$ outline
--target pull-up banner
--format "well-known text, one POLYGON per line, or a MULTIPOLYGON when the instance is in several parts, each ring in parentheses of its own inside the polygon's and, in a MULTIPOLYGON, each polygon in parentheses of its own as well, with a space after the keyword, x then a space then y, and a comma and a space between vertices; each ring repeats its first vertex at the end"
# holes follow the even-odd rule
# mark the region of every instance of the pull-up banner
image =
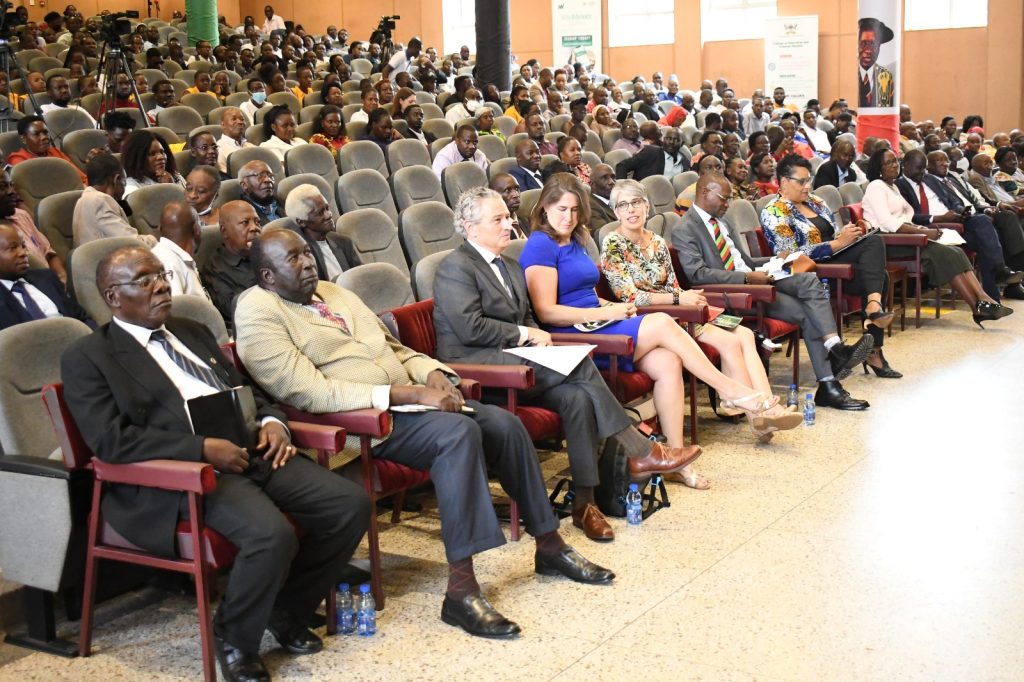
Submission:
POLYGON ((857 115, 857 135, 858 149, 863 148, 863 140, 869 137, 889 139, 894 150, 899 148, 899 128, 901 36, 901 0, 860 0, 858 13, 857 54, 857 78, 858 84, 857 115))
POLYGON ((591 66, 594 73, 601 73, 602 0, 552 0, 552 14, 553 64, 557 67, 569 64, 581 63, 585 68, 591 66))
POLYGON ((765 93, 770 96, 775 88, 780 87, 785 89, 787 99, 801 107, 805 106, 807 101, 818 97, 818 15, 776 17, 765 21, 764 57, 765 69, 765 93))

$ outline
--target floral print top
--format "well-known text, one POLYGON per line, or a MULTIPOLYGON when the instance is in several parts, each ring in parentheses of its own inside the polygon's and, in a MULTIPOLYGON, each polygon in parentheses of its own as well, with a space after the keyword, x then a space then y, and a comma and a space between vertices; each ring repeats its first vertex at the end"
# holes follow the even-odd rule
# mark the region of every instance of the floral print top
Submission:
POLYGON ((650 232, 651 240, 644 248, 617 232, 613 232, 603 239, 601 269, 608 283, 618 300, 633 303, 638 306, 650 305, 650 293, 671 293, 682 290, 673 270, 670 253, 663 238, 650 232))
MULTIPOLYGON (((763 231, 773 253, 801 251, 814 260, 826 259, 832 255, 832 248, 827 242, 823 243, 821 233, 811 220, 803 215, 794 204, 780 194, 761 211, 760 220, 763 231)), ((808 197, 807 204, 817 216, 834 226, 830 210, 822 201, 812 195, 808 197)))

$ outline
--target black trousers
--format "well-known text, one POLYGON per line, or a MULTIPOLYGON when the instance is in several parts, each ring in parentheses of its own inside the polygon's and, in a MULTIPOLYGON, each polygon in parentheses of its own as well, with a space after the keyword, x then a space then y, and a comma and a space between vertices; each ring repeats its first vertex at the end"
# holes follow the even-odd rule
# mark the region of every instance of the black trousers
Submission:
POLYGON ((374 455, 420 470, 429 470, 435 487, 447 559, 450 564, 503 544, 505 540, 491 503, 487 474, 488 466, 495 472, 504 490, 518 503, 527 531, 535 537, 557 529, 559 524, 553 513, 539 466, 536 452, 524 427, 517 417, 502 408, 473 401, 466 401, 475 411, 473 415, 446 412, 394 413, 392 433, 388 439, 374 448, 374 455))
POLYGON ((307 622, 351 557, 367 529, 371 511, 368 497, 360 486, 329 471, 301 455, 274 471, 270 462, 254 458, 244 474, 218 474, 217 490, 205 497, 204 516, 206 525, 222 534, 238 548, 238 554, 230 573, 226 591, 214 619, 215 634, 244 651, 256 654, 271 614, 276 611, 300 622, 307 622), (301 541, 283 512, 287 512, 304 531, 301 541))
MULTIPOLYGON (((854 278, 844 283, 844 293, 860 295, 865 306, 869 294, 880 293, 884 307, 888 285, 888 276, 886 270, 886 251, 884 242, 879 234, 874 234, 862 240, 826 261, 832 263, 850 264, 854 266, 854 278)), ((884 333, 876 328, 871 329, 875 347, 881 347, 884 342, 884 333)))

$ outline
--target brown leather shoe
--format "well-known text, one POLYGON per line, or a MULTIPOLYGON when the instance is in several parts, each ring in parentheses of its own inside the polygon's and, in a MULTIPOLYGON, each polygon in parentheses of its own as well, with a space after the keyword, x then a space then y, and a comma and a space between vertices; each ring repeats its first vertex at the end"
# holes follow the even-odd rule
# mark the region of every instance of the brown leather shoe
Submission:
POLYGON ((703 453, 700 446, 694 445, 682 448, 671 448, 655 442, 649 455, 642 458, 629 458, 628 463, 631 477, 637 479, 656 474, 664 474, 677 471, 692 463, 703 453))
POLYGON ((596 505, 592 503, 586 503, 582 508, 572 510, 573 525, 583 530, 588 539, 599 542, 606 542, 614 540, 614 531, 596 505))

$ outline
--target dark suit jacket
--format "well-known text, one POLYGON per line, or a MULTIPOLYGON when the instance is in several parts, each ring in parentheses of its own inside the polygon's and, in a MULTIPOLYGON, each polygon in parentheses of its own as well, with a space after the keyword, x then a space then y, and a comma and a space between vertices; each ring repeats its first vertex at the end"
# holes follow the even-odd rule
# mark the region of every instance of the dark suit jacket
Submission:
MULTIPOLYGON (((671 235, 671 244, 676 249, 681 266, 690 285, 697 286, 704 284, 744 284, 746 273, 726 270, 719 253, 709 233, 702 220, 695 210, 690 210, 685 215, 681 223, 674 228, 671 235)), ((741 238, 723 218, 719 218, 719 227, 724 226, 735 246, 733 257, 740 257, 752 270, 766 262, 768 258, 750 258, 741 247, 741 238)))
POLYGON ((510 284, 517 297, 512 299, 489 265, 468 242, 460 245, 440 263, 435 276, 434 289, 434 320, 437 343, 437 356, 439 360, 492 364, 523 364, 523 359, 502 351, 517 346, 520 334, 518 326, 538 327, 530 306, 529 296, 523 271, 516 260, 502 256, 511 278, 510 284))
POLYGON ((896 179, 895 184, 898 189, 905 200, 910 204, 914 211, 912 222, 917 225, 930 226, 932 222, 932 216, 928 213, 923 213, 917 192, 911 186, 905 177, 901 176, 896 179))
POLYGON ((591 222, 589 228, 596 241, 598 231, 607 224, 618 220, 618 219, 612 207, 591 193, 590 198, 591 222))
MULTIPOLYGON (((343 271, 362 264, 358 254, 351 239, 344 235, 332 232, 327 234, 326 240, 343 271)), ((324 280, 328 279, 326 266, 319 247, 313 239, 309 237, 300 229, 293 230, 302 237, 308 245, 317 265, 319 279, 324 280)))
MULTIPOLYGON (((36 287, 54 303, 62 316, 80 320, 95 329, 95 324, 78 304, 66 294, 64 287, 57 276, 50 269, 40 268, 29 268, 21 278, 36 287)), ((19 296, 8 290, 6 286, 0 285, 0 330, 31 320, 19 296)))
POLYGON ((526 169, 518 165, 506 171, 516 179, 519 184, 520 191, 524 192, 531 189, 540 189, 543 185, 526 169))
MULTIPOLYGON (((840 184, 839 179, 838 166, 834 160, 829 160, 820 165, 814 177, 814 182, 813 187, 816 189, 822 186, 833 186, 838 188, 840 184)), ((856 182, 856 177, 851 168, 846 175, 845 182, 856 182)))
MULTIPOLYGON (((110 322, 73 344, 62 356, 61 368, 66 401, 85 441, 99 459, 111 463, 129 463, 155 459, 165 459, 201 462, 203 438, 193 433, 180 393, 144 348, 116 323, 110 322)), ((148 550, 171 556, 175 554, 175 529, 184 494, 134 486, 108 486, 103 499, 103 512, 107 521, 128 540, 148 550)), ((232 386, 251 385, 256 400, 259 417, 273 416, 285 422, 284 414, 271 408, 263 392, 239 374, 222 353, 215 339, 205 326, 186 319, 169 319, 166 325, 168 330, 232 386)))
POLYGON ((661 146, 653 145, 644 145, 637 153, 618 163, 616 167, 616 178, 621 179, 626 179, 631 171, 633 179, 638 181, 650 176, 663 175, 665 170, 665 153, 661 146))
MULTIPOLYGON (((421 131, 426 139, 427 145, 431 144, 436 140, 436 136, 431 133, 427 131, 421 131)), ((413 139, 420 140, 409 130, 405 130, 404 137, 408 139, 413 139)))

